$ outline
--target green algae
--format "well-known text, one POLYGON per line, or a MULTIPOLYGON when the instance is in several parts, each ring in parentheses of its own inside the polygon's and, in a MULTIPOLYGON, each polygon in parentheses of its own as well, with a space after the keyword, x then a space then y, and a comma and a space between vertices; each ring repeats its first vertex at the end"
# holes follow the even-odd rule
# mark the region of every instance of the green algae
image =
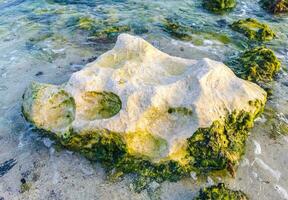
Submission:
POLYGON ((118 95, 115 94, 111 92, 105 92, 107 91, 102 92, 90 91, 83 94, 82 93, 82 98, 83 102, 79 108, 80 112, 82 113, 82 117, 83 117, 88 120, 103 119, 105 119, 110 118, 114 116, 120 111, 122 107, 122 103, 118 95))
POLYGON ((137 131, 139 132, 126 133, 124 137, 126 142, 127 148, 127 152, 131 155, 135 155, 141 157, 141 156, 150 158, 151 159, 157 159, 161 158, 166 151, 168 146, 167 141, 159 137, 157 137, 149 133, 142 131, 137 131))
POLYGON ((188 41, 192 43, 197 46, 200 46, 204 44, 204 40, 215 40, 220 42, 224 44, 228 44, 231 43, 231 40, 226 34, 222 33, 218 33, 215 31, 201 30, 198 28, 193 28, 193 27, 186 24, 181 23, 178 19, 174 17, 169 17, 171 18, 166 18, 163 22, 162 29, 174 38, 179 39, 184 41, 188 41))
POLYGON ((235 174, 235 168, 238 164, 239 161, 245 152, 245 144, 247 139, 249 135, 249 131, 253 126, 253 121, 262 111, 263 104, 259 101, 254 101, 256 102, 251 102, 251 106, 258 108, 255 113, 239 112, 241 113, 234 112, 226 118, 224 123, 217 121, 214 122, 211 127, 207 128, 201 128, 196 131, 191 138, 188 139, 188 151, 189 155, 193 158, 190 164, 196 169, 202 173, 208 173, 212 171, 223 170, 227 170, 233 177, 235 174))
POLYGON ((280 13, 287 13, 288 11, 288 0, 261 0, 260 3, 263 8, 270 12, 275 14, 280 13))
POLYGON ((74 99, 72 96, 62 89, 48 84, 41 84, 33 82, 29 88, 25 92, 23 98, 24 102, 22 108, 22 112, 25 118, 40 128, 44 128, 49 130, 55 128, 60 129, 64 128, 70 125, 75 118, 75 111, 76 107, 74 99), (51 112, 44 114, 40 111, 46 109, 51 112), (35 117, 34 114, 39 115, 39 117, 35 117), (43 99, 45 103, 41 103, 43 99), (33 116, 29 115, 33 112, 33 116))
POLYGON ((236 0, 203 0, 203 7, 210 11, 218 13, 223 13, 221 12, 232 10, 236 5, 236 0))
POLYGON ((270 138, 275 140, 282 136, 288 135, 288 125, 286 122, 286 117, 279 112, 278 112, 276 108, 273 107, 268 105, 265 109, 263 115, 265 119, 265 126, 269 127, 270 128, 269 135, 270 138))
POLYGON ((192 116, 193 112, 191 109, 184 107, 171 107, 168 109, 168 113, 170 114, 174 114, 173 113, 185 116, 192 116))
POLYGON ((257 47, 250 50, 245 51, 240 57, 237 62, 239 66, 240 64, 242 71, 237 73, 244 79, 256 82, 268 82, 272 80, 280 69, 281 65, 281 63, 275 55, 273 51, 265 47, 257 47))
POLYGON ((248 200, 248 197, 241 191, 235 191, 230 189, 226 187, 224 183, 219 183, 218 185, 214 185, 206 188, 201 189, 199 195, 193 200, 248 200))
POLYGON ((106 42, 111 42, 115 41, 120 33, 129 32, 132 30, 130 26, 125 24, 121 24, 118 20, 113 20, 109 19, 99 20, 93 18, 89 16, 76 16, 72 17, 66 22, 66 26, 75 28, 76 29, 84 31, 88 34, 88 40, 90 41, 99 42, 97 41, 106 42))
POLYGON ((248 38, 251 40, 262 41, 269 41, 276 37, 275 33, 273 32, 269 26, 260 22, 255 19, 249 18, 245 19, 243 19, 232 23, 230 26, 232 29, 233 30, 243 34, 248 38))

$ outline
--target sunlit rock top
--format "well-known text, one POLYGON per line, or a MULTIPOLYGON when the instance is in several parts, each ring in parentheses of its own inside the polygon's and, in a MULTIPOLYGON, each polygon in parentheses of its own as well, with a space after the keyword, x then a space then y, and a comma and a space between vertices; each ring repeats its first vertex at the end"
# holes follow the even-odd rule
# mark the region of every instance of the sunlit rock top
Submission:
POLYGON ((82 70, 73 74, 68 82, 62 86, 56 86, 37 83, 33 83, 26 91, 24 97, 23 112, 27 119, 34 123, 37 127, 60 135, 65 134, 72 128, 78 134, 88 130, 107 130, 121 134, 126 141, 130 153, 141 154, 156 159, 167 157, 173 157, 199 127, 210 127, 213 121, 222 119, 233 111, 242 110, 249 112, 254 112, 256 108, 251 105, 251 101, 259 100, 264 103, 266 98, 266 92, 255 84, 236 77, 232 71, 224 64, 206 58, 199 60, 193 60, 174 57, 160 51, 141 38, 121 33, 114 48, 101 56, 82 70))

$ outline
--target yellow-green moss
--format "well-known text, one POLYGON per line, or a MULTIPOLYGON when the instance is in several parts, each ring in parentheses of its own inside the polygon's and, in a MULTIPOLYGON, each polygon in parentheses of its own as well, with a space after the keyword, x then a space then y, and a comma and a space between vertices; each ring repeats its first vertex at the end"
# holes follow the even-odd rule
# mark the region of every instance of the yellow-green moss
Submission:
POLYGON ((151 134, 146 132, 140 131, 136 132, 134 132, 125 134, 124 138, 127 146, 127 152, 132 155, 135 155, 147 157, 151 159, 154 159, 161 158, 168 148, 167 141, 161 138, 154 136, 151 134))
POLYGON ((87 32, 89 41, 103 41, 101 42, 110 41, 114 41, 120 33, 127 32, 131 31, 131 27, 128 25, 124 24, 120 24, 120 22, 118 21, 101 20, 97 20, 88 16, 80 16, 76 17, 72 17, 67 21, 66 25, 73 28, 77 30, 78 29, 87 32))
POLYGON ((170 114, 174 114, 173 113, 185 116, 192 116, 193 112, 191 109, 184 107, 171 107, 168 109, 168 113, 170 114))
POLYGON ((268 25, 261 23, 255 19, 249 18, 241 20, 240 20, 233 23, 230 26, 233 30, 243 34, 251 40, 263 41, 267 41, 272 40, 276 36, 274 32, 272 31, 268 25))
POLYGON ((267 82, 273 80, 276 74, 280 69, 281 65, 281 63, 275 55, 273 51, 272 50, 265 47, 257 47, 243 53, 238 60, 239 64, 242 68, 240 75, 244 79, 256 82, 262 81, 263 82, 267 82))
POLYGON ((223 183, 219 183, 221 184, 216 185, 201 189, 199 194, 198 196, 193 199, 195 200, 248 200, 248 197, 241 191, 235 191, 228 189, 223 183))
POLYGON ((203 7, 213 12, 221 12, 233 9, 236 5, 236 0, 203 0, 203 7))
POLYGON ((204 40, 213 40, 218 41, 224 44, 227 44, 231 42, 231 40, 226 34, 222 33, 218 33, 213 31, 201 30, 194 28, 186 24, 181 23, 178 19, 177 17, 169 17, 171 18, 166 18, 163 22, 163 27, 162 25, 163 30, 169 34, 173 37, 184 41, 189 41, 195 45, 200 46, 204 44, 204 40))
POLYGON ((117 114, 121 109, 122 107, 122 103, 118 95, 115 94, 111 92, 102 92, 90 91, 82 94, 82 101, 81 107, 78 107, 79 111, 80 113, 81 111, 81 116, 88 120, 103 119, 110 118, 117 114))
POLYGON ((256 108, 255 113, 249 113, 242 111, 237 113, 235 111, 226 118, 224 123, 219 121, 214 122, 211 127, 207 128, 201 128, 196 131, 191 138, 188 139, 188 152, 191 157, 193 157, 192 161, 190 164, 196 169, 202 173, 206 173, 217 170, 227 170, 233 177, 235 174, 235 167, 237 167, 238 163, 245 151, 245 145, 248 135, 249 130, 253 127, 253 122, 255 118, 258 114, 262 112, 263 104, 259 101, 254 101, 252 106, 256 108))
POLYGON ((260 3, 262 7, 272 13, 287 13, 288 11, 288 0, 261 0, 260 3))

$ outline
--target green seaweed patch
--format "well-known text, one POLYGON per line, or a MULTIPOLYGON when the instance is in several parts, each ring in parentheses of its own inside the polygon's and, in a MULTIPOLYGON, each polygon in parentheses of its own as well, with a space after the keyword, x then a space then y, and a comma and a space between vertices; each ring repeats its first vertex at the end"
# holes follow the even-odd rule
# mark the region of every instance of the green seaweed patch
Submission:
POLYGON ((211 127, 207 128, 201 128, 196 131, 191 138, 188 139, 188 154, 193 158, 190 164, 196 169, 202 173, 207 173, 220 170, 227 170, 234 178, 235 174, 235 168, 237 167, 238 163, 242 156, 245 152, 245 144, 249 134, 249 130, 253 127, 254 120, 262 111, 263 104, 259 101, 254 101, 256 102, 251 102, 251 106, 257 108, 254 114, 242 111, 238 113, 235 111, 226 118, 224 123, 217 121, 214 122, 211 127))
POLYGON ((224 44, 227 44, 231 42, 231 40, 226 34, 222 33, 212 32, 214 31, 201 30, 198 28, 194 28, 188 25, 182 23, 174 17, 169 17, 171 18, 167 18, 163 21, 162 28, 163 30, 173 37, 180 40, 193 42, 192 43, 197 46, 200 46, 204 44, 204 40, 215 40, 220 42, 224 44))
POLYGON ((214 185, 206 188, 201 189, 199 195, 193 200, 248 200, 248 198, 246 194, 241 191, 235 191, 230 189, 226 187, 224 183, 219 183, 218 185, 214 185))
POLYGON ((263 8, 270 12, 275 14, 280 13, 287 13, 288 11, 288 0, 261 0, 260 3, 263 8))
POLYGON ((93 91, 89 91, 84 93, 81 95, 83 102, 79 108, 79 110, 84 118, 88 120, 103 119, 105 119, 110 118, 114 116, 120 111, 122 107, 122 103, 119 96, 111 92, 104 91, 102 92, 93 91))
POLYGON ((245 19, 243 19, 235 22, 230 25, 230 26, 232 29, 233 30, 243 34, 248 38, 251 40, 262 41, 269 41, 276 37, 275 33, 272 30, 269 26, 260 22, 255 19, 249 18, 245 19))
POLYGON ((216 13, 223 13, 224 11, 228 11, 233 9, 236 5, 236 0, 203 0, 203 7, 206 9, 216 13))
POLYGON ((72 27, 77 30, 78 29, 87 32, 89 41, 100 42, 110 42, 115 41, 120 33, 129 32, 131 31, 131 27, 129 25, 121 24, 117 21, 116 22, 112 21, 112 22, 107 19, 105 20, 101 20, 101 21, 88 16, 80 16, 76 17, 74 16, 69 19, 66 24, 68 27, 72 27))
POLYGON ((282 113, 277 112, 277 109, 271 106, 266 106, 263 115, 264 116, 266 120, 265 123, 265 127, 266 127, 270 128, 270 132, 269 136, 270 138, 275 140, 284 135, 288 135, 288 125, 285 120, 286 120, 286 117, 281 114, 282 113))
POLYGON ((90 35, 89 40, 98 41, 105 41, 110 40, 115 41, 120 33, 128 32, 132 30, 131 29, 130 26, 126 25, 110 25, 101 30, 97 31, 90 35))
POLYGON ((281 67, 281 63, 272 50, 265 47, 257 47, 243 53, 238 60, 238 64, 242 70, 238 71, 238 74, 244 79, 256 82, 267 82, 272 81, 275 76, 279 71, 281 67))
POLYGON ((173 113, 185 116, 192 116, 193 112, 191 109, 184 107, 171 107, 168 109, 168 113, 171 114, 175 114, 173 113))

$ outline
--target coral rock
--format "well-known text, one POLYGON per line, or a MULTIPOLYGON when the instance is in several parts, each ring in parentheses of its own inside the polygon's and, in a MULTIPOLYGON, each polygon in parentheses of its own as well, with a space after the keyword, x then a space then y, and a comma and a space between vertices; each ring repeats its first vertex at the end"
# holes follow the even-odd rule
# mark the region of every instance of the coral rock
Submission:
POLYGON ((208 59, 192 60, 170 56, 158 50, 143 39, 126 34, 120 34, 114 48, 101 56, 82 70, 73 74, 66 84, 58 86, 36 83, 31 84, 24 94, 23 111, 25 117, 40 129, 48 131, 59 139, 64 146, 82 153, 92 159, 100 160, 126 172, 137 172, 146 176, 155 176, 160 174, 163 179, 175 180, 180 166, 192 166, 204 170, 229 168, 237 162, 242 154, 246 138, 256 116, 261 110, 266 100, 266 92, 255 84, 238 78, 225 64, 208 59), (219 157, 220 161, 210 162, 213 156, 219 157), (193 159, 193 152, 200 159, 193 159), (200 153, 209 151, 212 153, 205 155, 200 153), (220 141, 216 146, 214 141, 220 141))

